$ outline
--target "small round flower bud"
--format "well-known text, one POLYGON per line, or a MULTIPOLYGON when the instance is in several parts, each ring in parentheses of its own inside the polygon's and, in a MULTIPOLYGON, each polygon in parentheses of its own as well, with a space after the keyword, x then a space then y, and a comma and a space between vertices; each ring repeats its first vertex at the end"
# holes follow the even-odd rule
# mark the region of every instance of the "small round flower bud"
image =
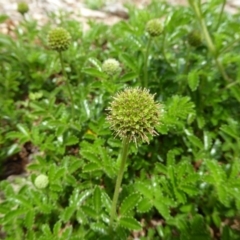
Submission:
POLYGON ((158 135, 154 128, 159 124, 160 116, 160 104, 154 101, 154 95, 150 94, 147 89, 135 88, 128 88, 123 91, 117 94, 113 101, 108 109, 109 113, 107 117, 107 120, 110 124, 111 129, 115 131, 116 135, 122 138, 126 137, 137 144, 137 142, 145 142, 149 143, 149 135, 158 135))
POLYGON ((202 45, 202 37, 199 31, 195 30, 194 30, 190 32, 187 37, 187 40, 190 46, 191 45, 193 47, 200 47, 198 46, 202 45))
POLYGON ((148 32, 151 37, 155 37, 160 36, 163 31, 163 27, 162 24, 159 19, 153 19, 149 21, 148 21, 146 25, 146 31, 148 32))
POLYGON ((43 174, 42 174, 38 176, 37 177, 34 182, 34 183, 37 188, 42 189, 46 188, 49 183, 49 180, 47 176, 43 174))
POLYGON ((51 49, 58 51, 63 51, 67 50, 69 46, 71 41, 71 37, 68 31, 67 31, 63 28, 58 28, 51 30, 48 35, 48 43, 51 49))
POLYGON ((29 8, 27 3, 25 2, 19 2, 17 8, 18 12, 22 14, 23 15, 29 11, 29 8))
POLYGON ((104 71, 107 75, 112 76, 118 74, 121 70, 120 64, 117 60, 113 59, 108 59, 103 62, 102 67, 103 73, 104 71))

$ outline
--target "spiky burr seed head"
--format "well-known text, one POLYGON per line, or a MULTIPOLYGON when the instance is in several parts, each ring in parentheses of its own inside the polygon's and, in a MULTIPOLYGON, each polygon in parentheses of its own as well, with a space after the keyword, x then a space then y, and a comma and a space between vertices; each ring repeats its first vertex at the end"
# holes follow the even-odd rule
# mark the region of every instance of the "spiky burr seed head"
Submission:
POLYGON ((153 20, 149 20, 146 25, 146 30, 149 34, 152 37, 156 37, 161 35, 163 31, 163 26, 159 19, 151 19, 153 20))
POLYGON ((17 8, 18 12, 22 14, 23 15, 29 11, 29 8, 27 3, 25 2, 19 2, 17 6, 17 8))
POLYGON ((71 41, 71 37, 68 31, 63 28, 59 27, 60 28, 56 28, 50 31, 48 35, 48 44, 51 49, 58 51, 63 51, 67 50, 69 46, 71 41))
POLYGON ((115 59, 112 58, 105 60, 102 65, 102 69, 107 75, 112 76, 118 74, 121 70, 120 63, 115 59))
POLYGON ((161 104, 154 102, 154 95, 150 94, 149 91, 150 90, 138 88, 127 88, 123 91, 118 93, 113 99, 108 109, 109 113, 107 117, 110 127, 121 139, 125 138, 129 138, 129 141, 133 141, 137 145, 138 143, 145 142, 149 143, 149 136, 159 135, 154 128, 159 124, 161 112, 161 104))
POLYGON ((35 186, 40 189, 42 189, 46 188, 49 183, 49 180, 47 176, 43 174, 42 174, 38 176, 37 176, 34 182, 35 186))
POLYGON ((190 46, 191 45, 193 47, 198 47, 202 45, 202 38, 201 34, 198 30, 194 30, 190 32, 187 37, 187 40, 190 46))

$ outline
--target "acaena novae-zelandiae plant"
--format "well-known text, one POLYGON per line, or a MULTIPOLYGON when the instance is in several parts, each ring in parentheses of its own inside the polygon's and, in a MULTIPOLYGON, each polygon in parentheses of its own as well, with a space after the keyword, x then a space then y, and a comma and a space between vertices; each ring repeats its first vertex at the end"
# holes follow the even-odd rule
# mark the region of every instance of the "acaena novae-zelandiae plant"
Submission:
POLYGON ((48 37, 48 44, 51 49, 56 51, 59 53, 59 57, 62 71, 66 80, 66 83, 70 98, 71 102, 72 119, 73 118, 74 120, 74 105, 73 96, 68 78, 68 77, 65 70, 63 60, 63 56, 62 52, 67 50, 68 49, 71 42, 71 36, 68 31, 63 28, 59 27, 54 29, 53 29, 49 32, 48 37))
POLYGON ((113 199, 112 204, 110 216, 110 232, 113 228, 113 223, 115 219, 116 215, 116 211, 118 198, 128 153, 130 143, 133 142, 138 146, 140 144, 145 142, 149 143, 149 137, 152 136, 159 135, 154 128, 160 123, 161 111, 161 105, 154 101, 154 95, 150 94, 149 91, 150 90, 138 88, 127 88, 116 95, 111 103, 109 108, 107 109, 109 113, 108 112, 107 120, 110 125, 110 128, 114 131, 116 136, 122 139, 122 145, 121 160, 119 172, 117 177, 113 199))
POLYGON ((163 33, 163 26, 160 20, 158 19, 152 19, 147 22, 146 27, 145 29, 149 36, 147 44, 146 51, 144 55, 144 72, 142 86, 144 87, 148 87, 148 67, 149 53, 153 38, 158 37, 163 33))

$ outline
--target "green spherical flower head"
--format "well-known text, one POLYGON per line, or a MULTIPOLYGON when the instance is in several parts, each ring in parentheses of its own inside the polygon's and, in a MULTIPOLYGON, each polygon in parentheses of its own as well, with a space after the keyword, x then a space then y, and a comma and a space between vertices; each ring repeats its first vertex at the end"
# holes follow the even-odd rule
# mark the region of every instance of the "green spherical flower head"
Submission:
POLYGON ((43 174, 42 174, 38 176, 37 177, 34 182, 34 183, 37 188, 42 189, 46 188, 49 183, 49 180, 47 176, 43 174))
POLYGON ((69 33, 69 32, 62 28, 58 28, 51 30, 48 35, 48 43, 51 49, 58 51, 63 51, 67 50, 69 46, 71 41, 71 37, 69 33))
POLYGON ((107 75, 112 76, 118 74, 121 70, 120 64, 117 60, 113 59, 108 59, 103 62, 102 67, 103 73, 104 71, 107 75))
POLYGON ((159 124, 160 116, 160 104, 154 101, 154 95, 150 94, 147 89, 135 88, 128 88, 123 91, 117 94, 110 106, 107 110, 109 111, 109 115, 107 117, 108 122, 110 123, 111 129, 115 131, 116 135, 122 138, 129 137, 129 141, 133 141, 136 145, 139 142, 145 142, 149 143, 149 135, 158 135, 154 128, 159 124))
POLYGON ((187 40, 190 46, 191 45, 193 47, 198 47, 202 45, 202 37, 199 31, 195 30, 194 30, 190 32, 187 37, 187 40))
POLYGON ((18 5, 17 9, 19 13, 21 13, 23 15, 29 11, 29 8, 27 3, 25 2, 19 2, 18 5))
POLYGON ((151 19, 153 20, 148 21, 146 25, 146 30, 149 34, 151 37, 155 37, 160 36, 163 31, 163 27, 159 19, 151 19))

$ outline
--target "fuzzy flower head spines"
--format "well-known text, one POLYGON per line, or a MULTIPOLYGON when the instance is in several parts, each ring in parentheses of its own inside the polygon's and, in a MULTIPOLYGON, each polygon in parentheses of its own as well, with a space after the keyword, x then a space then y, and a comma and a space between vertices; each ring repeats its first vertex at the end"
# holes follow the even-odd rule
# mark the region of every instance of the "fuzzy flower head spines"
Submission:
POLYGON ((150 135, 154 136, 159 134, 154 129, 159 123, 161 112, 161 104, 154 102, 154 95, 150 94, 147 89, 135 88, 126 88, 125 90, 117 94, 113 99, 108 109, 109 113, 107 117, 107 120, 110 124, 111 129, 122 139, 127 138, 131 141, 135 142, 136 146, 140 142, 145 142, 149 143, 149 137, 150 135))
POLYGON ((68 31, 63 28, 59 27, 60 28, 56 28, 50 31, 48 35, 48 44, 51 49, 58 51, 63 51, 67 50, 69 46, 71 41, 71 37, 68 31))
POLYGON ((110 58, 106 60, 105 60, 102 65, 102 69, 107 75, 112 76, 118 74, 121 70, 120 64, 116 59, 110 58))
POLYGON ((149 34, 152 37, 156 37, 161 35, 163 31, 163 26, 160 20, 158 19, 151 19, 153 20, 149 20, 146 25, 146 30, 149 34))

